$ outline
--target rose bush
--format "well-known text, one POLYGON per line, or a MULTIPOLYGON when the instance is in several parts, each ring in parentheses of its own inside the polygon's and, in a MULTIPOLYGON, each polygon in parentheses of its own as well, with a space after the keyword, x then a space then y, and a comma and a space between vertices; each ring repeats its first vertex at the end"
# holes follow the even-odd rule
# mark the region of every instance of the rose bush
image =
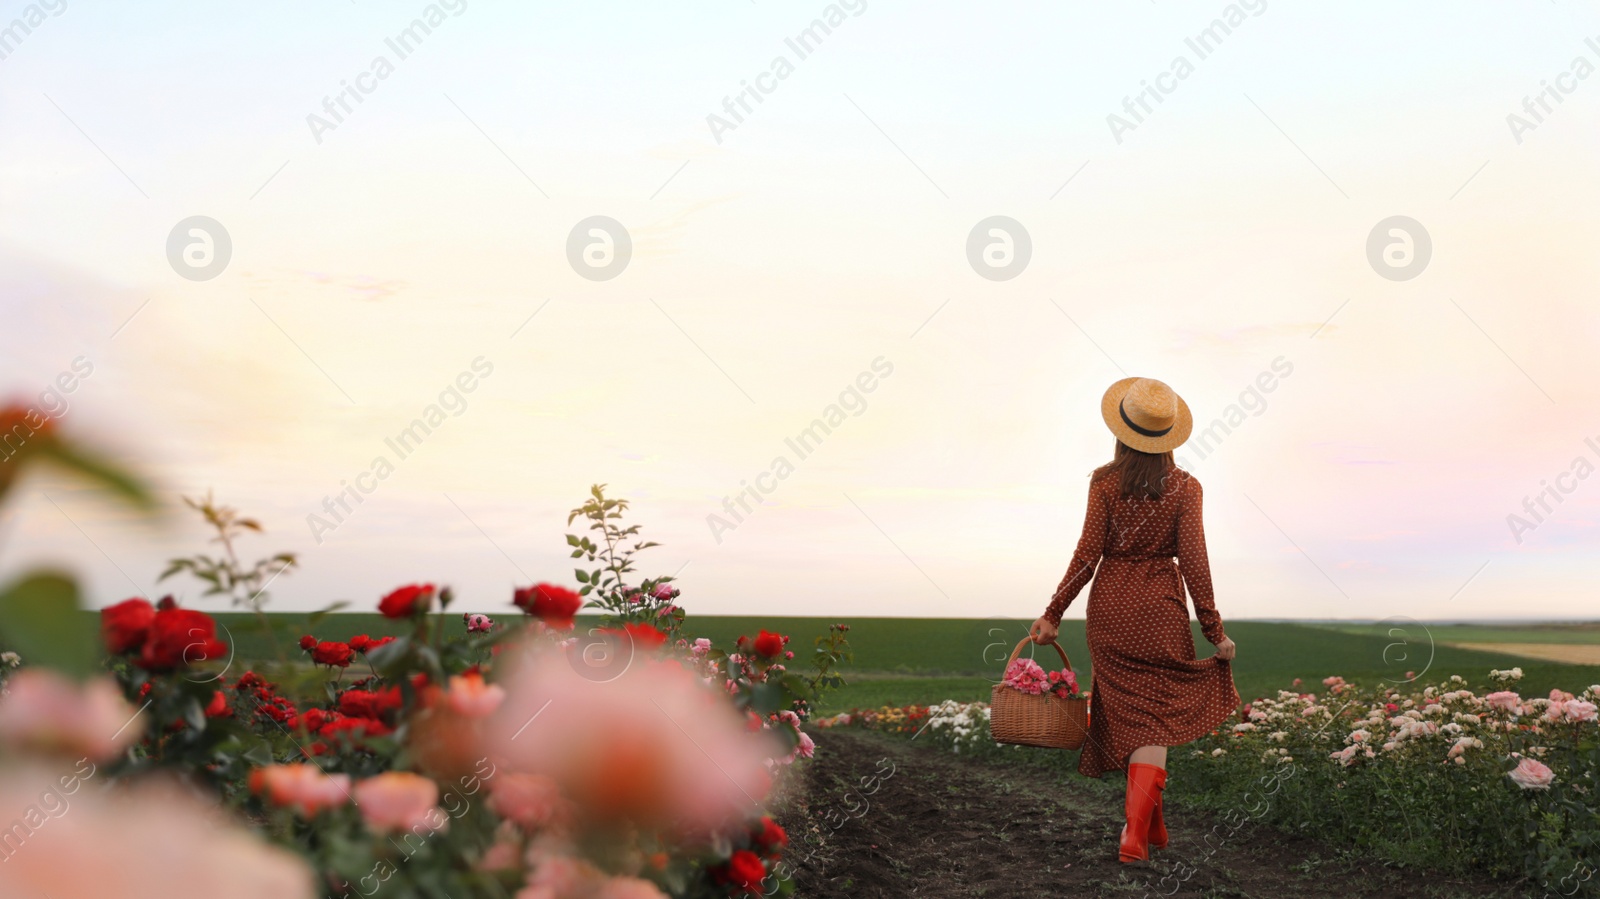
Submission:
MULTIPOLYGON (((679 590, 663 577, 634 582, 635 553, 650 546, 617 520, 626 505, 596 489, 574 516, 589 518, 596 538, 568 536, 577 555, 599 566, 578 570, 579 591, 544 583, 512 595, 526 614, 515 623, 470 613, 446 633, 449 587, 413 583, 373 599, 381 614, 407 623, 405 634, 381 639, 335 633, 337 618, 314 614, 293 661, 254 597, 246 597, 279 650, 277 659, 237 659, 212 616, 167 598, 156 606, 139 596, 105 608, 89 656, 66 623, 79 618, 70 608, 41 625, 0 602, 0 637, 29 655, 0 701, 0 820, 27 820, 26 837, 0 868, 0 895, 50 894, 58 899, 220 895, 436 897, 442 895, 560 899, 787 895, 793 888, 777 867, 788 838, 766 812, 790 765, 815 751, 802 726, 819 691, 839 682, 833 668, 847 655, 843 627, 819 638, 810 676, 789 670, 788 637, 763 631, 759 651, 723 650, 685 633, 679 590), (27 817, 27 787, 6 773, 74 766, 95 797, 71 828, 27 817), (104 831, 133 835, 110 859, 125 869, 99 872, 94 889, 64 855, 67 837, 89 839, 104 831), (584 605, 601 615, 600 626, 580 633, 574 619, 584 605), (151 796, 149 826, 136 816, 133 796, 151 796), (161 870, 172 849, 176 838, 186 861, 161 870), (189 808, 187 825, 152 832, 189 808), (38 658, 18 637, 38 633, 38 658), (365 660, 365 676, 346 677, 357 658, 365 660), (182 782, 181 802, 167 785, 182 782)), ((232 544, 227 559, 196 558, 176 569, 234 584, 232 544)), ((205 501, 212 526, 247 520, 205 501)), ((46 580, 28 589, 61 591, 61 582, 46 580)))
MULTIPOLYGON (((1325 693, 1286 691, 1242 705, 1237 717, 1180 752, 1169 753, 1169 799, 1234 815, 1244 814, 1263 823, 1420 868, 1519 876, 1547 896, 1594 896, 1600 884, 1591 877, 1600 848, 1600 684, 1575 693, 1555 690, 1547 697, 1522 697, 1512 688, 1521 670, 1492 671, 1482 696, 1460 675, 1406 692, 1393 685, 1363 687, 1333 675, 1324 681, 1325 693)), ((987 704, 948 701, 936 705, 858 709, 814 721, 817 728, 857 727, 916 738, 918 743, 982 757, 1075 771, 1076 754, 994 744, 989 728, 987 704)), ((1029 669, 1018 682, 1041 687, 1040 674, 1029 669)))

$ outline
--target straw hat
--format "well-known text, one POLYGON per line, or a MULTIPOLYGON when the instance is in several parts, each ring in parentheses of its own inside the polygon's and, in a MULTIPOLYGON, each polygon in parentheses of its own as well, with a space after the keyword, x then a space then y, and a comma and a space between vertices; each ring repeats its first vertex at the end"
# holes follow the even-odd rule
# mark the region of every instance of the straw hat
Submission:
POLYGON ((1102 415, 1106 424, 1119 441, 1136 450, 1149 453, 1162 453, 1175 449, 1189 437, 1193 422, 1189 407, 1169 386, 1159 380, 1131 377, 1114 382, 1106 392, 1102 401, 1102 415))

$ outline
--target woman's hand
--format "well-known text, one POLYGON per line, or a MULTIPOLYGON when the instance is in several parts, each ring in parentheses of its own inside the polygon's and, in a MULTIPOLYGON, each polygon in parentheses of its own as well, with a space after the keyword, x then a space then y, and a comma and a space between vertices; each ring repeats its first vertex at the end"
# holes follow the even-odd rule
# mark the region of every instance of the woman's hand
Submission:
POLYGON ((1236 651, 1236 646, 1232 639, 1225 637, 1221 643, 1216 644, 1216 650, 1215 657, 1220 660, 1225 661, 1230 661, 1235 657, 1236 651))
POLYGON ((1044 617, 1040 617, 1035 621, 1030 629, 1030 635, 1036 644, 1048 644, 1057 639, 1059 631, 1058 625, 1052 623, 1044 617))

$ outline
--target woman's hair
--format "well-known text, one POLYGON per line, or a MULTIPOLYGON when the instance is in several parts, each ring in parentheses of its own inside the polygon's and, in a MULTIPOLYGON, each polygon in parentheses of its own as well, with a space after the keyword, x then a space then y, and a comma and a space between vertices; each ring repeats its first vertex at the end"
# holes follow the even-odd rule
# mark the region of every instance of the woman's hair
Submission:
POLYGON ((1148 499, 1158 499, 1164 494, 1168 477, 1176 469, 1172 452, 1148 453, 1136 450, 1117 440, 1112 461, 1095 469, 1091 476, 1092 480, 1113 476, 1118 478, 1120 496, 1148 499))

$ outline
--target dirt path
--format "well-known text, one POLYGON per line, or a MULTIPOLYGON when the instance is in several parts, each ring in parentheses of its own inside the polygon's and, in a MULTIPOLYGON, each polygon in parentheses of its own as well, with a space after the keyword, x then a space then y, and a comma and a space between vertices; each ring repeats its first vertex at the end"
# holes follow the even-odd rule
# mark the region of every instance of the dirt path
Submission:
POLYGON ((1122 825, 1121 778, 1105 778, 1116 790, 1018 766, 998 765, 859 731, 829 730, 817 736, 819 751, 807 771, 805 788, 780 820, 791 836, 790 859, 801 899, 935 897, 1129 897, 1208 897, 1412 899, 1423 897, 1515 897, 1523 894, 1503 883, 1466 881, 1368 864, 1338 863, 1330 846, 1249 825, 1232 833, 1220 819, 1172 809, 1168 816, 1172 842, 1147 865, 1123 865, 1116 860, 1115 843, 1122 825))

